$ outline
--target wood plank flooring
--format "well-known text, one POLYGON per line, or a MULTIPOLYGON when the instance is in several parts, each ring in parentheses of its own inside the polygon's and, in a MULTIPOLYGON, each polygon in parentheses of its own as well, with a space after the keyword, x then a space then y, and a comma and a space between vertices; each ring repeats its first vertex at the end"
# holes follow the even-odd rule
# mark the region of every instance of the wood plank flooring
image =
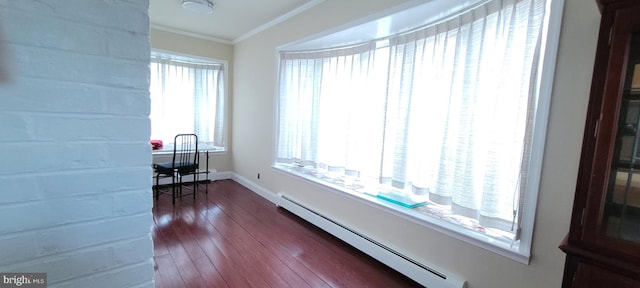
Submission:
POLYGON ((176 205, 172 207, 170 195, 161 195, 159 200, 155 201, 153 211, 154 220, 153 237, 156 266, 155 275, 156 287, 167 288, 192 287, 296 287, 423 287, 418 284, 285 210, 279 208, 232 180, 220 180, 208 184, 209 193, 199 192, 195 201, 189 196, 176 200, 176 205))

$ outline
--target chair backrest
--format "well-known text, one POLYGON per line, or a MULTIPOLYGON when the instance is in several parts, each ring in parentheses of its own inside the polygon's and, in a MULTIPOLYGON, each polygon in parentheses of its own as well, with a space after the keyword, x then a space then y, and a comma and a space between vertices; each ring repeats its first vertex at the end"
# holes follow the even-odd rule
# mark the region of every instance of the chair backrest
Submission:
MULTIPOLYGON (((198 167, 199 162, 198 151, 198 138, 196 134, 179 134, 175 136, 174 141, 173 167, 184 167, 190 165, 193 167, 198 167)), ((186 172, 194 172, 192 171, 183 171, 186 172)))

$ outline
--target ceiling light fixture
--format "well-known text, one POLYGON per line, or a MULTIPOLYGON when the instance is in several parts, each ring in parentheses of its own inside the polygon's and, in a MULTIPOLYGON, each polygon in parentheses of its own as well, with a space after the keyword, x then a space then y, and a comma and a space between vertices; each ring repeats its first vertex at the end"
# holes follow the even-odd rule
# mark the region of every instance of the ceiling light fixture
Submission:
POLYGON ((199 13, 206 14, 211 14, 213 11, 214 4, 210 1, 206 0, 183 0, 182 3, 183 8, 187 10, 199 13))

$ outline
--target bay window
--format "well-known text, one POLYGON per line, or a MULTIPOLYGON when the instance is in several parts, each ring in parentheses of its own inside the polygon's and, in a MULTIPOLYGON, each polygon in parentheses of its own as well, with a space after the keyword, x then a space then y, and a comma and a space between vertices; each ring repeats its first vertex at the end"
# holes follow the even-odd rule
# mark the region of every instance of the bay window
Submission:
POLYGON ((510 247, 519 245, 525 208, 535 210, 535 205, 525 205, 527 192, 535 194, 539 175, 542 147, 534 147, 534 137, 544 137, 544 129, 535 129, 548 107, 540 107, 541 99, 550 96, 540 94, 540 68, 544 54, 545 14, 548 3, 544 0, 512 0, 508 1, 489 1, 442 21, 407 32, 346 47, 308 51, 280 50, 280 59, 276 167, 330 186, 380 202, 390 199, 400 210, 439 219, 510 247))

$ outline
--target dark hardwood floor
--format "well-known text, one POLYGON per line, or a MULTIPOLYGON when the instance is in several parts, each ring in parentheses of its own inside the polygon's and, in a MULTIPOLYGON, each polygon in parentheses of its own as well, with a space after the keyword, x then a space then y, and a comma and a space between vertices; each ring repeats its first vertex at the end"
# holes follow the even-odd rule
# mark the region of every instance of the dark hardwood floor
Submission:
POLYGON ((170 195, 161 195, 159 200, 155 202, 153 210, 154 221, 153 236, 156 267, 155 275, 156 287, 176 288, 181 287, 359 287, 423 287, 418 284, 285 210, 279 208, 232 180, 221 180, 208 184, 209 193, 199 192, 195 201, 189 196, 176 200, 176 205, 172 207, 170 195))

